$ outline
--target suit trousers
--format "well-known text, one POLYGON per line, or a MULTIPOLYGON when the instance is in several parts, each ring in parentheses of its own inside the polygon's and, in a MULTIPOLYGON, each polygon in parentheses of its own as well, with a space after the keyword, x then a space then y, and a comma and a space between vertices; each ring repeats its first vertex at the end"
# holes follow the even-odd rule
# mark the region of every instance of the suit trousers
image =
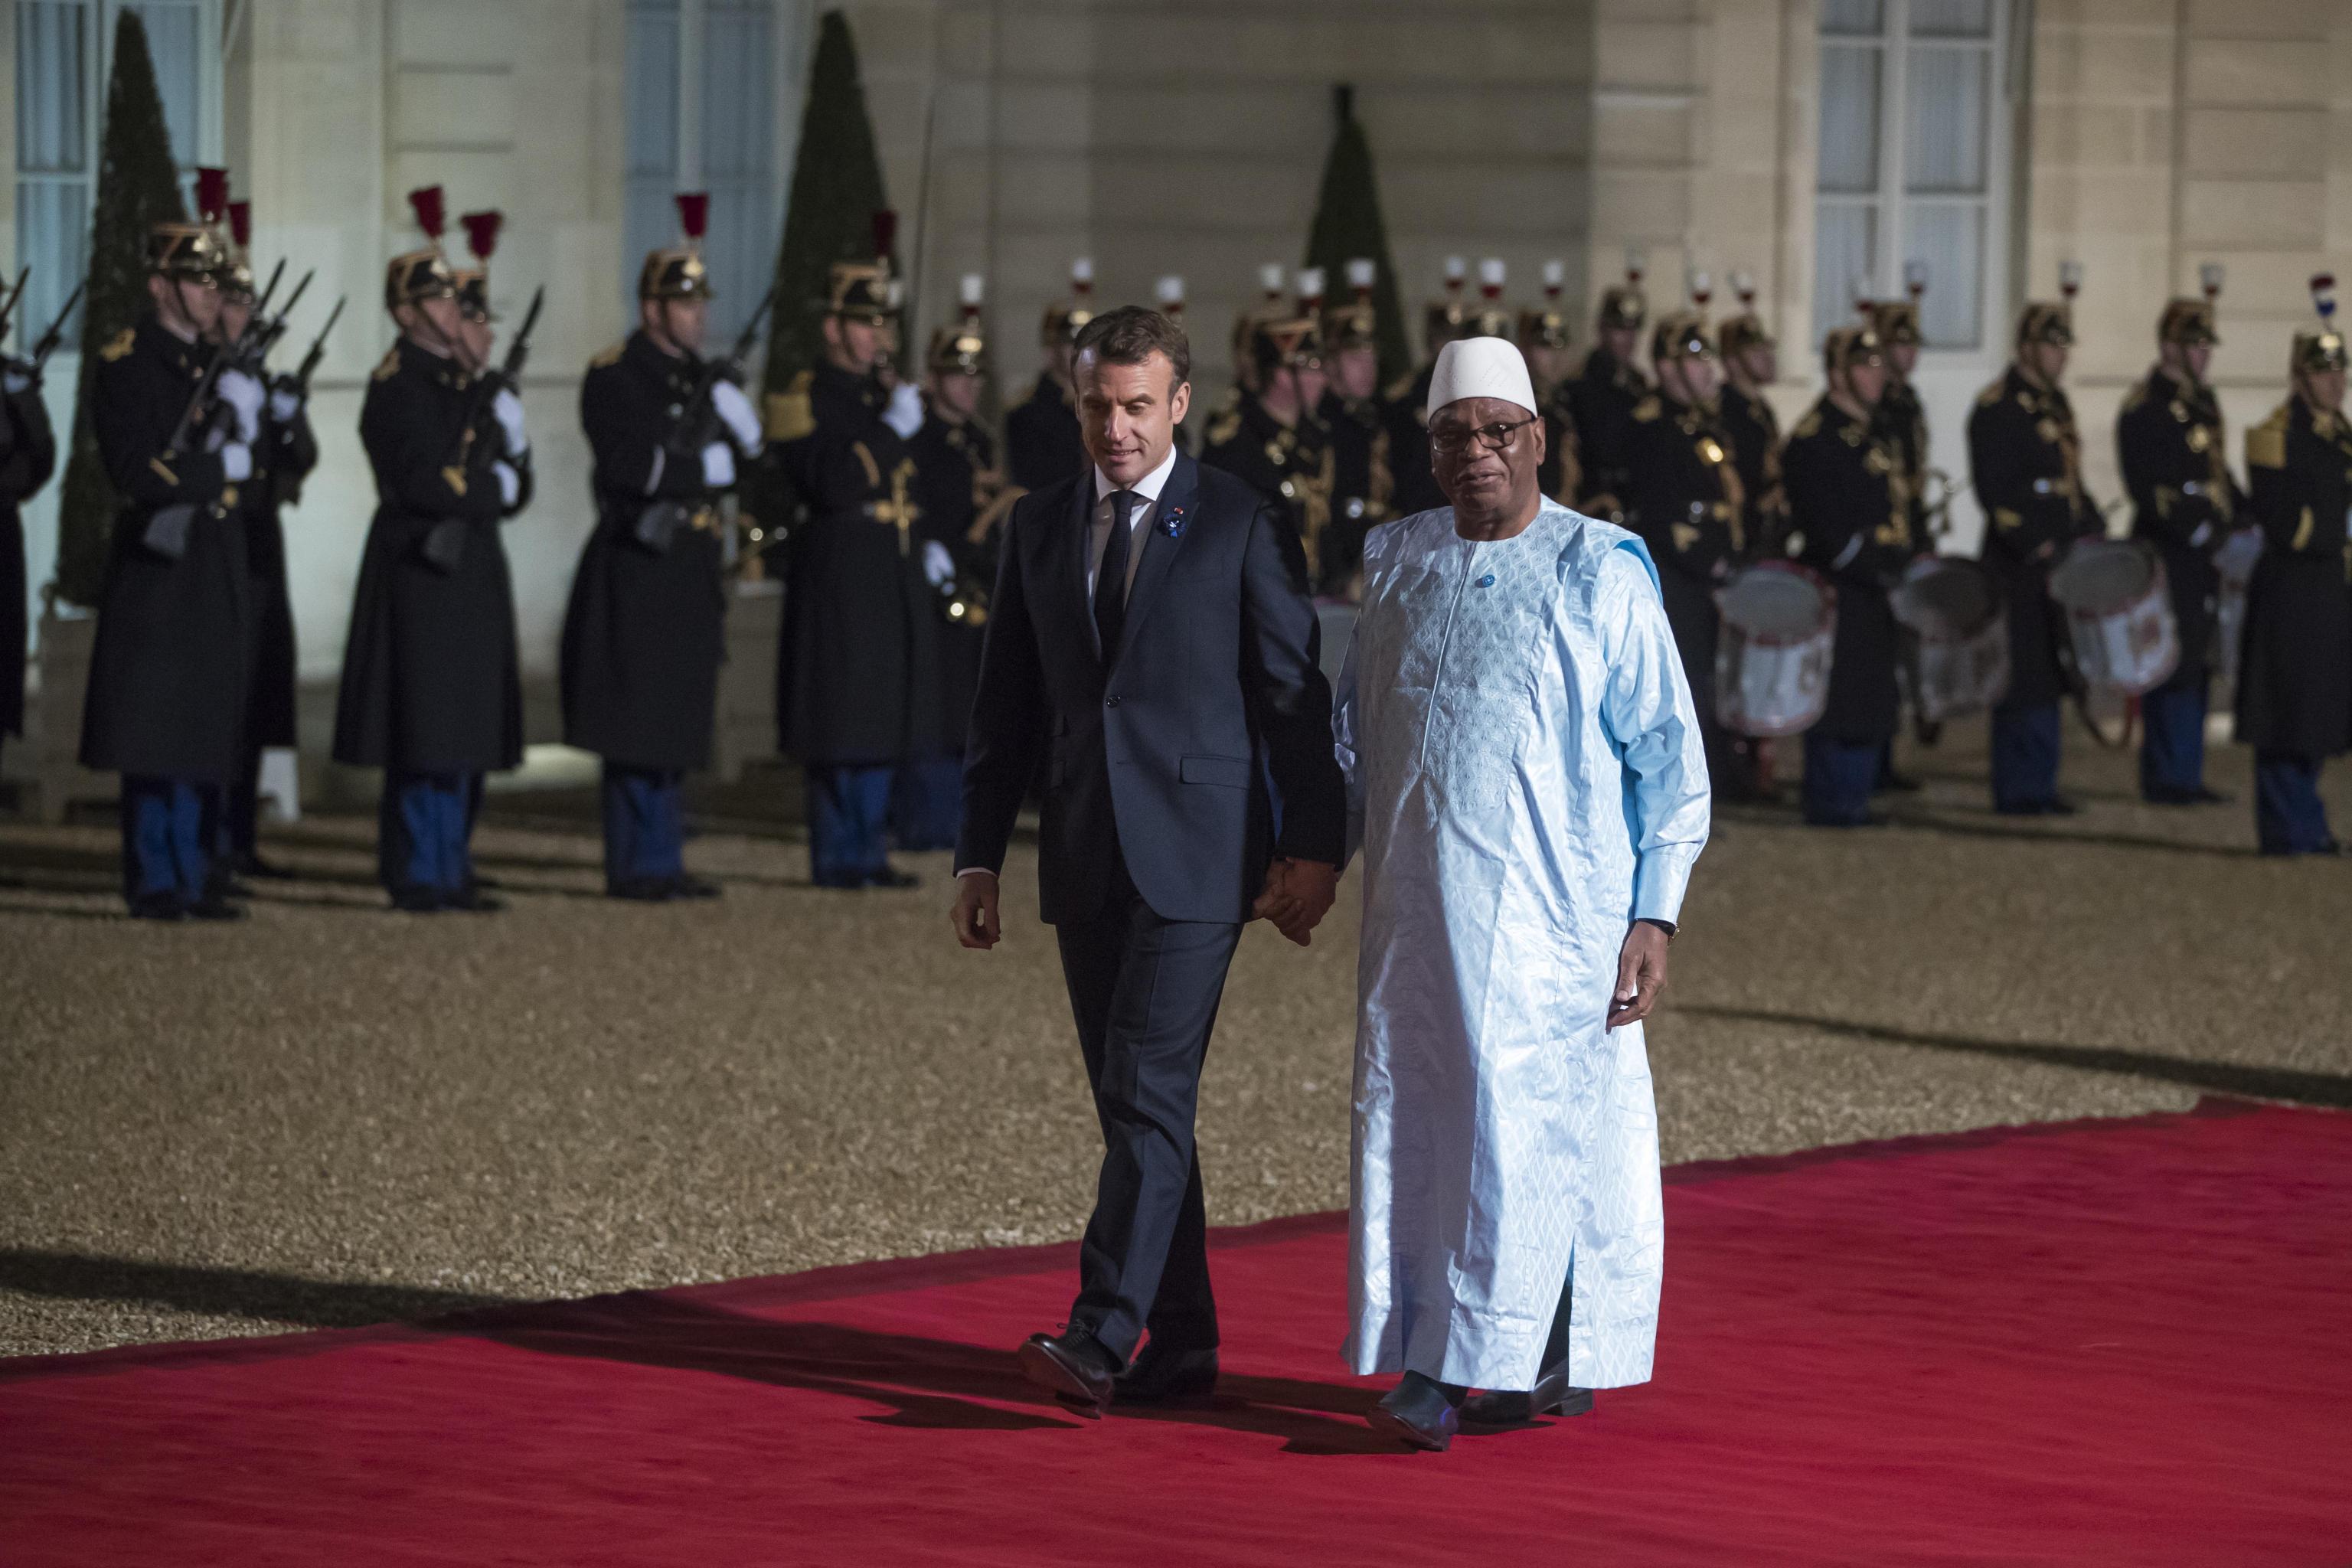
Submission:
POLYGON ((1170 921, 1157 915, 1136 891, 1122 861, 1114 868, 1109 900, 1092 918, 1066 920, 1055 928, 1080 1043, 1106 1145, 1095 1206, 1081 1244, 1079 1292, 1069 1316, 1123 1360, 1131 1357, 1143 1332, 1176 1349, 1206 1349, 1220 1342, 1206 1258, 1202 1184, 1193 1136, 1199 1079, 1230 962, 1239 942, 1240 922, 1170 921))

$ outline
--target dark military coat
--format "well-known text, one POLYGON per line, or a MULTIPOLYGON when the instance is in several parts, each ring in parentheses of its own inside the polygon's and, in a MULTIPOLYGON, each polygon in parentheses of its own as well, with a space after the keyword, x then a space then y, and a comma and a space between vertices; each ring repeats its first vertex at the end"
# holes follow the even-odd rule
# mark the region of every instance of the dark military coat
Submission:
POLYGON ((2352 595, 2347 595, 2347 509, 2352 505, 2352 429, 2340 411, 2316 412, 2300 396, 2291 398, 2245 437, 2251 510, 2266 538, 2249 586, 2235 719, 2238 741, 2262 750, 2315 759, 2352 747, 2352 595))
POLYGON ((1603 518, 1627 509, 1633 479, 1634 411, 1653 394, 1649 379, 1636 365, 1620 361, 1604 347, 1592 349, 1580 375, 1568 384, 1569 422, 1577 432, 1583 477, 1577 509, 1603 518))
POLYGON ((0 735, 21 733, 24 710, 26 588, 26 564, 20 509, 50 478, 56 467, 56 442, 37 383, 19 394, 0 398, 0 735))
POLYGON ((1315 584, 1316 593, 1326 597, 1349 596, 1361 564, 1364 538, 1370 530, 1393 518, 1394 479, 1390 462, 1391 437, 1381 405, 1375 399, 1350 400, 1328 393, 1318 412, 1328 438, 1333 464, 1329 521, 1319 542, 1315 584))
POLYGON ((183 342, 151 313, 100 349, 92 386, 90 414, 102 461, 120 503, 99 614, 79 756, 91 768, 226 784, 241 768, 248 663, 249 574, 240 487, 226 480, 222 458, 194 437, 189 452, 167 455, 167 447, 215 351, 209 343, 183 342), (150 546, 149 525, 166 507, 194 507, 183 552, 174 558, 150 546))
POLYGON ((1546 439, 1546 455, 1538 470, 1538 489, 1543 495, 1571 507, 1583 486, 1582 463, 1568 382, 1538 395, 1546 439))
POLYGON ((593 462, 591 481, 597 520, 583 547, 568 603, 562 643, 561 677, 565 742, 629 767, 679 772, 706 768, 711 751, 726 610, 719 492, 705 484, 700 446, 714 436, 706 418, 690 430, 684 424, 704 370, 703 362, 666 353, 640 330, 595 357, 583 380, 579 410, 593 462))
POLYGON ((1781 436, 1775 412, 1764 396, 1750 395, 1727 383, 1718 397, 1718 418, 1745 493, 1744 521, 1747 554, 1758 558, 1778 555, 1780 540, 1787 531, 1781 436))
POLYGON ((1624 496, 1629 525, 1642 536, 1660 569, 1662 596, 1699 715, 1712 724, 1719 615, 1712 595, 1744 553, 1743 491, 1727 442, 1712 409, 1693 408, 1657 394, 1644 398, 1629 414, 1624 461, 1630 482, 1624 496))
POLYGON ((874 765, 930 755, 940 743, 937 593, 923 577, 916 463, 906 444, 881 418, 883 396, 872 380, 826 364, 796 379, 771 424, 778 464, 803 517, 790 540, 777 694, 781 743, 788 753, 811 765, 874 765))
MULTIPOLYGON (((940 542, 955 561, 960 584, 985 588, 994 581, 1007 509, 1000 505, 995 442, 977 421, 947 419, 933 407, 908 445, 916 463, 917 533, 919 540, 940 542)), ((963 618, 949 614, 950 595, 935 590, 940 698, 939 739, 943 754, 961 755, 976 688, 986 626, 968 615, 975 601, 966 597, 963 618)))
POLYGON ((1391 507, 1395 517, 1409 516, 1449 504, 1434 478, 1427 428, 1427 400, 1433 379, 1434 361, 1409 378, 1400 379, 1382 396, 1381 423, 1389 437, 1388 458, 1392 485, 1391 507))
POLYGON ((1070 395, 1051 374, 1040 374, 1029 398, 1007 414, 1005 440, 1007 462, 1012 481, 1024 489, 1034 489, 1084 472, 1087 465, 1078 415, 1070 395))
POLYGON ((1784 451, 1784 472, 1792 528, 1804 538, 1801 560, 1828 581, 1836 595, 1833 661, 1825 712, 1816 727, 1826 737, 1851 744, 1891 740, 1898 728, 1897 626, 1889 604, 1889 589, 1913 556, 1910 521, 1897 473, 1901 459, 1876 422, 1853 416, 1824 396, 1794 427, 1784 451))
POLYGON ((2163 561, 2179 636, 2180 663, 2164 689, 2202 691, 2209 678, 2220 586, 2213 556, 2236 525, 2242 498, 2227 467, 2222 416, 2211 388, 2182 383, 2158 367, 2126 396, 2117 417, 2116 437, 2122 479, 2134 507, 2133 534, 2155 546, 2163 561))
POLYGON ((2058 650, 2064 630, 2062 614, 2048 595, 2048 574, 2075 539, 2101 532, 2098 510, 2083 489, 2080 475, 2079 439, 2070 404, 2062 389, 2039 387, 2014 365, 1981 393, 1968 422, 1972 485, 1988 516, 1981 557, 2005 593, 2010 626, 2012 681, 2000 708, 2012 711, 2056 702, 2067 689, 2058 650))
POLYGON ((376 368, 363 399, 359 427, 379 494, 355 589, 339 700, 333 755, 339 762, 411 773, 467 774, 512 768, 521 760, 523 742, 516 617, 509 569, 499 527, 531 499, 528 460, 518 469, 524 485, 513 506, 506 505, 493 464, 504 455, 504 438, 480 383, 454 362, 403 339, 376 368))
POLYGON ((309 420, 307 403, 299 405, 290 419, 278 420, 265 405, 262 416, 263 437, 255 452, 257 474, 242 489, 253 611, 249 623, 250 684, 246 719, 247 743, 253 747, 296 747, 298 662, 281 508, 299 499, 301 484, 319 461, 319 447, 309 420))
POLYGON ((1335 482, 1335 459, 1328 431, 1312 411, 1303 411, 1295 424, 1286 425, 1272 415, 1255 394, 1244 393, 1236 407, 1211 422, 1199 461, 1239 477, 1276 507, 1306 549, 1310 581, 1319 585, 1324 579, 1321 548, 1331 520, 1331 501, 1335 482))
POLYGON ((1927 530, 1926 474, 1928 453, 1928 437, 1924 408, 1915 387, 1907 381, 1895 376, 1890 371, 1884 394, 1873 411, 1873 435, 1889 449, 1896 466, 1895 472, 1908 517, 1912 546, 1916 554, 1932 552, 1933 542, 1927 530))

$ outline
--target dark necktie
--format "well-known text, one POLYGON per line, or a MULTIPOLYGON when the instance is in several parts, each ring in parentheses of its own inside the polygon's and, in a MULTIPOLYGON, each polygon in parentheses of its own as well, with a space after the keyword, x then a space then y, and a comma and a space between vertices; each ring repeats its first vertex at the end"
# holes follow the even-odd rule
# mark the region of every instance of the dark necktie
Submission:
POLYGON ((1119 490, 1111 494, 1112 523, 1097 574, 1092 608, 1102 658, 1107 665, 1117 653, 1125 619, 1128 565, 1130 556, 1130 522, 1141 498, 1133 490, 1119 490))

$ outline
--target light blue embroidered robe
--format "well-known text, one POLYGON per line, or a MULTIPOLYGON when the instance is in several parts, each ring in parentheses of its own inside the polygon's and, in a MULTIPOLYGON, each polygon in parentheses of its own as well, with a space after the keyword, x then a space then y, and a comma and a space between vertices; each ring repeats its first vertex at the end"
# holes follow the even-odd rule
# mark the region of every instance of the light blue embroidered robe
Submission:
POLYGON ((1650 1376, 1663 1264, 1663 1226, 1654 1105, 1641 1026, 1603 1030, 1624 934, 1635 917, 1677 920, 1687 879, 1710 827, 1708 783, 1694 709, 1648 555, 1633 534, 1547 501, 1527 531, 1507 542, 1460 539, 1446 508, 1377 529, 1365 546, 1363 605, 1339 684, 1335 726, 1365 872, 1352 1156, 1352 1330, 1345 1353, 1360 1374, 1412 1369, 1449 1383, 1510 1391, 1529 1388, 1573 1258, 1570 1381, 1582 1388, 1633 1384, 1650 1376))

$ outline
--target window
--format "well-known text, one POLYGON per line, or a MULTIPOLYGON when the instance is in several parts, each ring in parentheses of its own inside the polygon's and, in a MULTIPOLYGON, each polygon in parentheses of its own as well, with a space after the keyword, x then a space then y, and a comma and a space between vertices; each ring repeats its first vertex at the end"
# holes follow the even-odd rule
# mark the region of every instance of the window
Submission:
MULTIPOLYGON (((23 342, 45 330, 85 271, 115 21, 123 10, 137 11, 145 27, 172 148, 193 195, 193 168, 218 154, 220 111, 220 51, 218 0, 15 0, 17 266, 32 268, 17 328, 23 342)), ((67 342, 78 342, 79 320, 68 325, 67 342)))
POLYGON ((1922 303, 1922 335, 1928 349, 1974 351, 1984 345, 1987 312, 1997 305, 1998 226, 1994 188, 2002 153, 1997 92, 2003 18, 2000 0, 1822 0, 1814 316, 1817 332, 1852 319, 1856 297, 1900 298, 1907 265, 1925 263, 1929 281, 1922 303))
POLYGON ((631 298, 645 253, 677 242, 680 231, 672 197, 680 190, 708 190, 711 198, 709 230, 702 244, 716 295, 709 321, 714 350, 739 331, 764 294, 773 268, 779 211, 777 81, 780 7, 771 0, 629 0, 626 74, 626 187, 624 230, 625 287, 631 298))

